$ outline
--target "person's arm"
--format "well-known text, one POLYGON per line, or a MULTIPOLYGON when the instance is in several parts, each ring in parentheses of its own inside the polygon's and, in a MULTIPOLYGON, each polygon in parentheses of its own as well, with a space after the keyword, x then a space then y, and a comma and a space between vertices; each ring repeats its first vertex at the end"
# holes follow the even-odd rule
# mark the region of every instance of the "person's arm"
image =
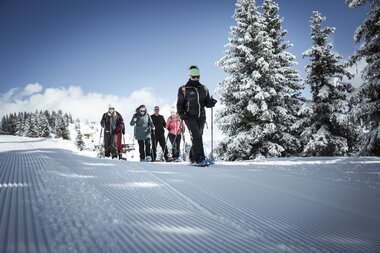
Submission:
POLYGON ((186 89, 185 91, 185 86, 181 86, 178 91, 177 98, 177 103, 176 108, 177 106, 177 111, 179 114, 181 119, 184 119, 185 117, 185 95, 186 89))
POLYGON ((208 108, 210 108, 214 107, 217 102, 217 100, 215 100, 211 95, 211 98, 208 90, 207 87, 204 87, 206 93, 206 97, 204 101, 204 105, 208 108))
POLYGON ((134 114, 131 120, 130 125, 132 126, 136 124, 137 120, 137 116, 138 115, 134 114))
POLYGON ((166 126, 166 122, 163 116, 161 116, 162 118, 163 123, 162 121, 163 124, 164 129, 166 126))
POLYGON ((105 124, 105 115, 107 114, 103 114, 102 118, 100 122, 102 128, 104 128, 105 124))
POLYGON ((153 120, 152 120, 150 115, 148 115, 148 124, 152 130, 155 130, 155 124, 154 126, 153 120))
POLYGON ((119 113, 118 112, 119 118, 119 123, 118 125, 120 126, 118 126, 120 129, 123 135, 125 135, 125 126, 123 118, 121 114, 119 113))
POLYGON ((180 128, 183 134, 185 132, 186 126, 184 121, 182 120, 180 120, 180 128))

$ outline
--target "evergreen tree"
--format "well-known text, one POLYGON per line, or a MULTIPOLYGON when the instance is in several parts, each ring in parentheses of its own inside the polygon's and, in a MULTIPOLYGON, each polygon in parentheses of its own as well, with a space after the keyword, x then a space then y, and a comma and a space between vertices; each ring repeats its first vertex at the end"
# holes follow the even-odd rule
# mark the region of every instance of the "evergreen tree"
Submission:
POLYGON ((60 109, 56 115, 55 126, 56 138, 62 138, 66 140, 69 140, 70 138, 70 133, 68 127, 67 119, 68 119, 63 113, 60 109))
POLYGON ((8 122, 9 130, 9 135, 16 135, 17 129, 17 114, 15 113, 9 115, 9 124, 8 122))
POLYGON ((220 95, 220 101, 223 109, 217 113, 216 118, 218 122, 218 126, 227 137, 219 144, 217 151, 220 158, 226 160, 249 159, 255 158, 260 153, 259 149, 262 143, 261 137, 263 130, 256 122, 263 112, 267 109, 267 105, 264 100, 268 93, 264 93, 258 83, 261 82, 262 74, 260 73, 263 68, 268 68, 269 64, 265 60, 269 49, 264 43, 267 39, 267 34, 262 31, 264 30, 260 15, 257 9, 255 0, 237 0, 235 12, 233 16, 237 23, 236 26, 231 26, 229 42, 226 46, 225 54, 217 64, 230 75, 225 79, 219 83, 217 88, 220 95))
POLYGON ((314 11, 311 20, 311 35, 313 42, 313 46, 302 54, 305 57, 311 57, 311 62, 305 67, 308 74, 306 83, 310 84, 313 98, 313 112, 311 118, 311 126, 302 134, 307 141, 304 151, 304 155, 321 155, 326 156, 341 155, 345 155, 349 152, 348 139, 351 130, 347 128, 347 122, 348 118, 345 112, 347 105, 346 99, 347 93, 352 91, 351 85, 342 81, 343 77, 351 78, 353 76, 345 70, 345 65, 340 63, 342 57, 332 52, 332 46, 328 41, 328 37, 330 33, 334 32, 335 28, 331 27, 321 28, 321 24, 326 18, 321 16, 319 12, 314 11))
POLYGON ((16 134, 18 136, 24 136, 25 132, 25 126, 24 113, 20 112, 17 117, 16 134))
POLYGON ((4 135, 5 134, 3 128, 3 127, 5 124, 5 116, 3 116, 0 122, 0 135, 4 135))
POLYGON ((35 138, 39 137, 38 127, 37 116, 35 113, 29 113, 28 118, 29 128, 27 130, 26 136, 28 137, 35 138))
POLYGON ((219 127, 227 137, 220 144, 217 150, 219 157, 226 160, 249 159, 265 156, 283 156, 296 153, 300 146, 299 141, 291 132, 290 128, 295 121, 295 114, 300 104, 296 91, 302 87, 298 72, 293 68, 294 62, 294 56, 284 51, 291 45, 283 42, 286 31, 280 31, 282 22, 278 15, 278 6, 272 1, 265 1, 263 6, 264 10, 263 17, 257 10, 255 1, 249 0, 238 0, 236 6, 234 17, 238 25, 231 27, 229 42, 225 54, 218 63, 229 76, 218 85, 218 90, 223 108, 217 115, 219 127))
POLYGON ((363 71, 362 75, 364 82, 357 92, 358 98, 357 96, 358 103, 354 110, 353 115, 360 119, 365 129, 364 133, 361 137, 361 140, 359 154, 364 155, 380 155, 380 70, 380 0, 345 0, 351 9, 367 4, 371 7, 370 11, 362 25, 359 26, 354 35, 355 42, 359 42, 364 41, 364 45, 354 53, 350 60, 351 64, 353 64, 361 59, 365 60, 367 65, 363 71))
POLYGON ((299 137, 301 130, 295 126, 298 117, 297 115, 303 103, 300 94, 300 90, 304 88, 299 73, 294 67, 297 63, 295 60, 295 56, 285 50, 293 46, 289 42, 285 41, 287 31, 282 29, 282 24, 283 20, 279 16, 279 5, 272 0, 264 0, 262 7, 263 9, 263 19, 265 30, 269 37, 269 42, 271 42, 272 55, 272 59, 267 59, 270 63, 269 74, 269 82, 275 93, 270 100, 267 101, 268 109, 272 111, 271 121, 276 125, 277 132, 269 140, 280 145, 284 150, 283 155, 296 154, 300 152, 302 147, 299 137))
POLYGON ((39 132, 40 136, 45 138, 50 137, 50 128, 48 118, 47 118, 45 113, 40 112, 38 117, 39 125, 39 132))
POLYGON ((78 118, 75 123, 75 129, 77 133, 76 142, 75 140, 77 148, 81 151, 84 149, 85 145, 84 141, 83 140, 83 136, 81 132, 80 121, 78 118))

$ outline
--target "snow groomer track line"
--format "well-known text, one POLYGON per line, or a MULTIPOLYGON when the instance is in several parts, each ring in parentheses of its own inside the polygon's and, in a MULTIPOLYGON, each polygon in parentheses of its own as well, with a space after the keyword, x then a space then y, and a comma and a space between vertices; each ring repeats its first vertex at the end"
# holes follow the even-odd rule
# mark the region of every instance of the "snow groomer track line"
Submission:
POLYGON ((270 159, 259 162, 219 162, 208 168, 188 166, 188 163, 144 163, 93 158, 80 155, 51 140, 0 136, 0 252, 189 252, 354 252, 379 252, 380 228, 380 159, 375 157, 270 159))

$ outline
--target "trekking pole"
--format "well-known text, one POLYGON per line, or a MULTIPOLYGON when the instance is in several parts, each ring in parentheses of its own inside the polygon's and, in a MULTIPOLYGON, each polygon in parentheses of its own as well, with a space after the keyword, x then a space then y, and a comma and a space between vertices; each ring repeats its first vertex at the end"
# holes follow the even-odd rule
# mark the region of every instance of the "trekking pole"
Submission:
POLYGON ((212 161, 214 161, 213 154, 213 107, 211 107, 211 157, 210 157, 212 161))
POLYGON ((123 152, 121 153, 125 153, 125 160, 127 160, 127 151, 125 150, 127 150, 125 142, 125 135, 123 135, 123 152))
MULTIPOLYGON (((155 130, 153 130, 151 131, 152 135, 152 142, 151 149, 152 161, 155 161, 154 149, 153 146, 155 146, 156 141, 155 130)), ((157 149, 156 150, 157 152, 157 149)))
MULTIPOLYGON (((169 136, 170 131, 168 128, 168 132, 165 142, 165 147, 163 151, 165 155, 165 151, 168 151, 169 152, 167 145, 167 143, 169 136)), ((170 117, 170 121, 169 126, 169 128, 172 122, 172 117, 170 117)))

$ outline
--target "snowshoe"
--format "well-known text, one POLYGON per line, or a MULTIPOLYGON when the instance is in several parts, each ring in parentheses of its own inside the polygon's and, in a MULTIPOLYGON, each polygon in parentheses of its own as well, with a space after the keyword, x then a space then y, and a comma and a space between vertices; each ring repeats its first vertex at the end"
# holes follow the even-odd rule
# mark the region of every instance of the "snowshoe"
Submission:
POLYGON ((168 157, 166 160, 166 162, 173 162, 175 160, 171 157, 168 157))
POLYGON ((183 162, 183 160, 179 157, 175 159, 174 162, 183 162))
POLYGON ((215 163, 210 159, 204 159, 203 161, 195 163, 195 166, 200 167, 207 167, 215 163))

